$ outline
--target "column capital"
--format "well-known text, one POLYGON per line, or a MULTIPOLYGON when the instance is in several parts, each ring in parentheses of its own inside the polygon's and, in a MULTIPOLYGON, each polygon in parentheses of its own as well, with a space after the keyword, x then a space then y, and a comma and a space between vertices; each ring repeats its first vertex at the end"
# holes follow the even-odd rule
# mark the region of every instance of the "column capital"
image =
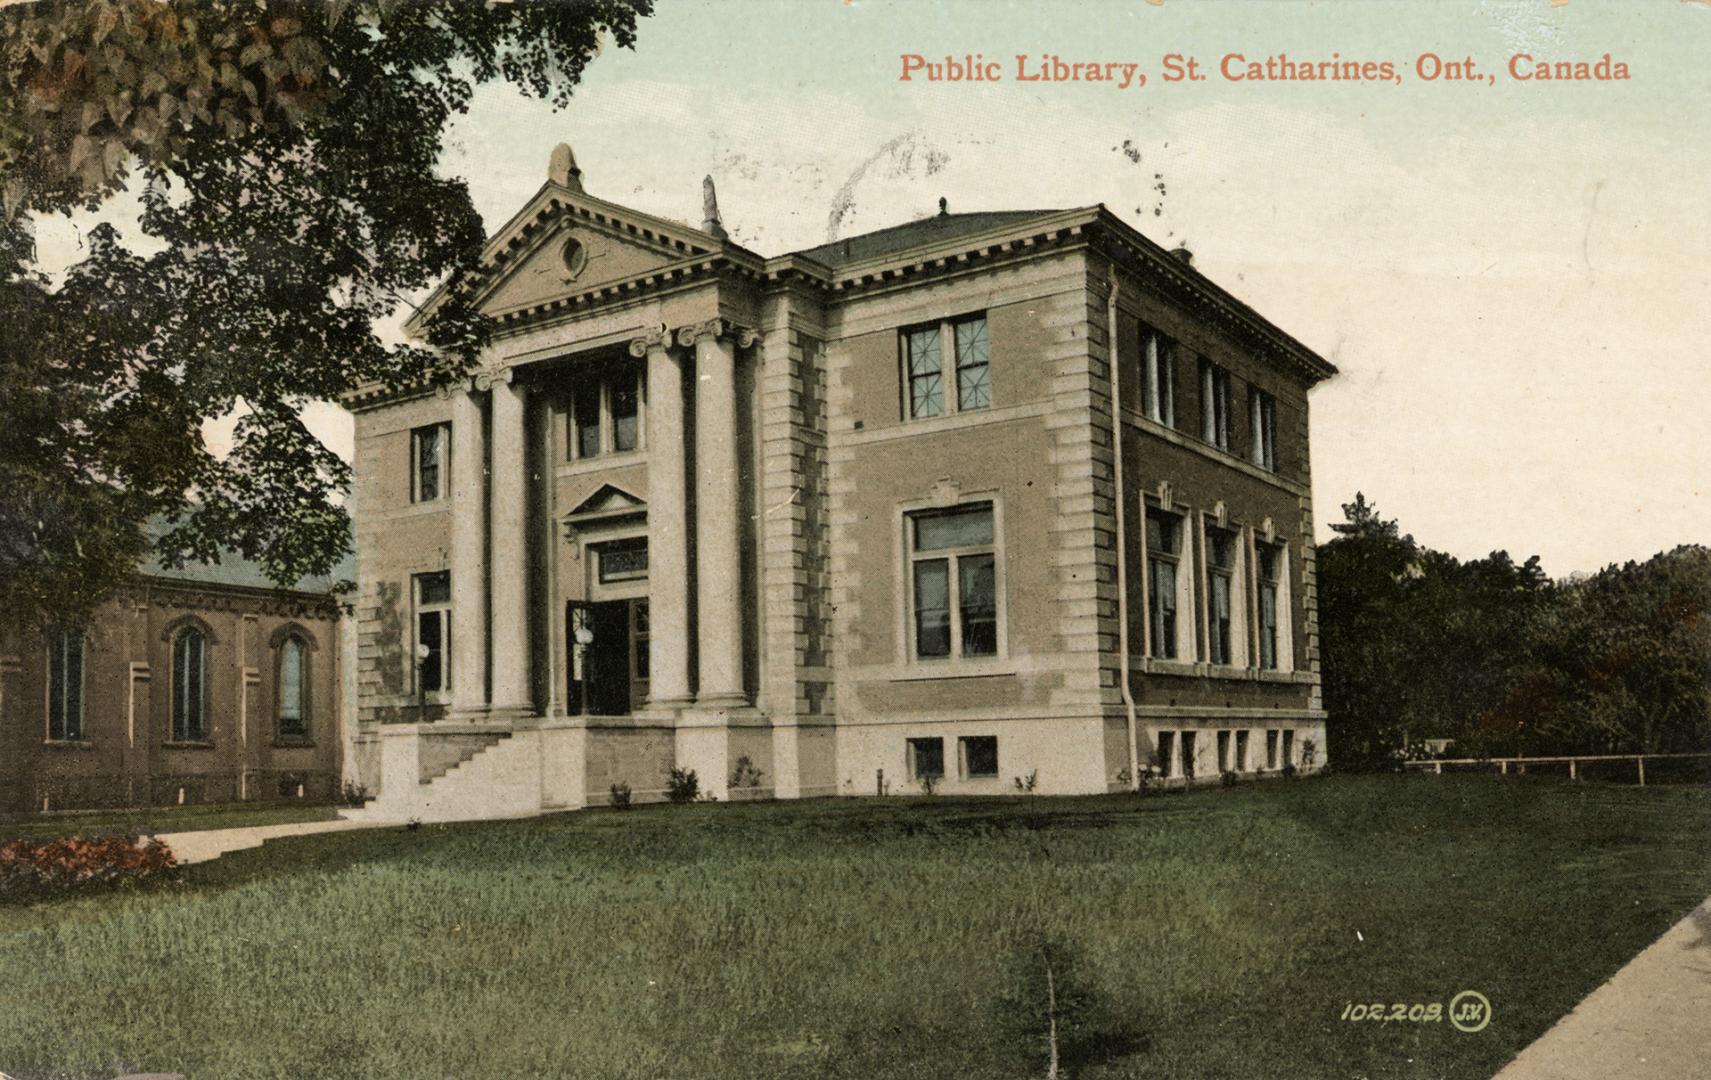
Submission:
POLYGON ((689 347, 703 341, 730 337, 737 347, 744 348, 752 346, 759 336, 754 329, 718 317, 702 322, 680 327, 676 332, 677 341, 681 346, 689 347))
POLYGON ((501 384, 515 385, 514 380, 514 368, 507 367, 501 369, 484 371, 476 374, 471 381, 475 390, 484 391, 491 391, 494 385, 501 384))
POLYGON ((672 342, 673 334, 662 324, 657 328, 646 332, 630 341, 627 349, 632 357, 642 358, 652 351, 663 351, 669 348, 672 342))

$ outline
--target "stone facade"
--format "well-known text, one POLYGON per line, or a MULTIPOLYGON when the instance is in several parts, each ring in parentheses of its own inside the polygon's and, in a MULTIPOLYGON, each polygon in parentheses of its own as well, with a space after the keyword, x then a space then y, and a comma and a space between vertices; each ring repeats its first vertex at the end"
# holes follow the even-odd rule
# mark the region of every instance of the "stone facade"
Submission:
MULTIPOLYGON (((1103 208, 939 216, 781 257, 760 257, 727 239, 714 204, 697 230, 593 198, 562 147, 548 183, 490 243, 484 277, 461 286, 499 322, 496 343, 467 383, 413 394, 370 389, 347 399, 357 423, 359 771, 394 814, 480 805, 465 765, 428 777, 448 741, 503 732, 489 750, 540 783, 505 813, 663 797, 669 768, 694 769, 702 791, 723 799, 921 791, 1087 793, 1125 789, 1156 769, 1167 782, 1322 765, 1307 419, 1307 392, 1334 368, 1103 208), (1158 412, 1159 355, 1174 390, 1174 416, 1158 412), (1149 550, 1149 514, 1174 538, 1149 550), (1168 647, 1151 641, 1155 621, 1179 637, 1168 647), (1168 604, 1152 581, 1175 582, 1168 604)), ((439 297, 412 324, 421 332, 439 297)))
POLYGON ((344 736, 343 647, 337 608, 325 591, 282 591, 237 582, 230 565, 200 575, 195 567, 173 576, 140 575, 101 605, 88 626, 70 633, 33 634, 0 641, 0 813, 276 800, 330 801, 340 791, 344 736), (296 690, 284 693, 285 679, 294 679, 296 690))

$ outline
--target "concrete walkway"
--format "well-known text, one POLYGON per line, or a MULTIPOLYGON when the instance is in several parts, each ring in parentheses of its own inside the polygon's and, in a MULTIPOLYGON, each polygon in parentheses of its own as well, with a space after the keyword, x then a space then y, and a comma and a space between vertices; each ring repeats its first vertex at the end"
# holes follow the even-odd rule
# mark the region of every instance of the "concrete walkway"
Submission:
POLYGON ((180 866, 212 860, 229 852, 258 847, 268 840, 282 837, 396 825, 389 822, 336 819, 331 820, 224 829, 156 834, 156 838, 167 844, 180 866))
MULTIPOLYGON (((1620 970, 1502 1070, 1494 1080, 1589 1080, 1620 1077, 1624 1080, 1703 1080, 1711 1075, 1711 900, 1706 901, 1620 970)), ((1500 1016, 1501 1004, 1494 1002, 1494 1012, 1500 1016)))

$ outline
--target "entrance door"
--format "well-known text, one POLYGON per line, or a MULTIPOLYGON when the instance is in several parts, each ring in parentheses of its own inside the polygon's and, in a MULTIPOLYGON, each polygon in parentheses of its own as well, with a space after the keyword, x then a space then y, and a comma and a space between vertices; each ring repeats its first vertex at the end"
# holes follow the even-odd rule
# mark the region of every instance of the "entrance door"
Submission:
POLYGON ((647 600, 643 598, 594 602, 570 601, 567 605, 567 652, 570 657, 567 699, 570 715, 628 716, 647 699, 647 600))

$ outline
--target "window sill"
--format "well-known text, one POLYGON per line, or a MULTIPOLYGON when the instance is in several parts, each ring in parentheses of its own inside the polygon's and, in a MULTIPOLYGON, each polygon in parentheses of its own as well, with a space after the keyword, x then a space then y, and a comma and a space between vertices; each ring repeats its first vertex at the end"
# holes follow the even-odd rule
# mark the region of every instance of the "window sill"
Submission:
POLYGON ((921 661, 902 667, 890 676, 890 681, 901 682, 1015 676, 1018 672, 1016 667, 1006 659, 987 662, 921 661))
POLYGON ((216 744, 211 741, 191 740, 183 740, 181 741, 168 741, 161 744, 161 749, 170 750, 213 750, 216 744))
POLYGON ((271 745, 276 749, 315 749, 316 743, 312 740, 300 738, 277 738, 271 745))
POLYGON ((81 737, 74 739, 43 739, 43 746, 52 749, 79 751, 92 751, 96 748, 93 743, 86 738, 81 737))
POLYGON ((1144 673, 1188 677, 1203 677, 1206 673, 1203 666, 1195 662, 1145 657, 1135 658, 1137 669, 1144 673))
POLYGON ((555 469, 555 475, 560 477, 580 475, 607 469, 643 464, 647 461, 645 448, 636 450, 608 453, 561 462, 555 469))

